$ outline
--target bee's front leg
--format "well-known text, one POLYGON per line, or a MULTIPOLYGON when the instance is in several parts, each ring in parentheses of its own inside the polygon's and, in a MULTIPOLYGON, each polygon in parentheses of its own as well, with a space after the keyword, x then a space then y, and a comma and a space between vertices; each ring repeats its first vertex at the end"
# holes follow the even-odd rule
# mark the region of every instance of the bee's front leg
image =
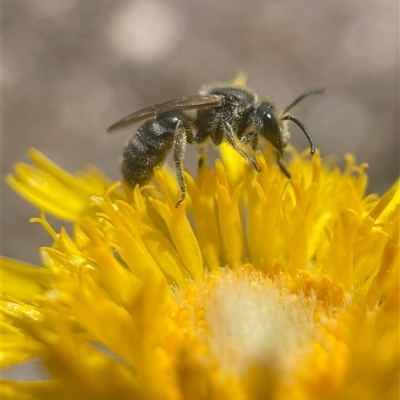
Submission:
POLYGON ((252 156, 248 154, 241 148, 240 147, 235 138, 235 135, 232 128, 230 124, 224 121, 223 124, 223 128, 224 134, 229 144, 241 155, 253 165, 257 172, 261 172, 261 169, 256 160, 252 156))

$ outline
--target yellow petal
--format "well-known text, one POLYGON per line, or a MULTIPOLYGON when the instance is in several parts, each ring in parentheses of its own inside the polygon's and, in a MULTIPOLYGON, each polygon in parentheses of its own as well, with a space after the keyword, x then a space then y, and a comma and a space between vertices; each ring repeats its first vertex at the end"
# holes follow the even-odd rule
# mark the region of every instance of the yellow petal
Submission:
POLYGON ((43 292, 49 288, 51 280, 50 274, 46 269, 3 257, 1 257, 0 260, 1 266, 2 292, 16 299, 23 301, 28 301, 33 299, 36 294, 43 294, 43 292))
POLYGON ((203 262, 198 242, 185 212, 185 203, 181 204, 180 207, 175 207, 175 201, 169 188, 161 171, 156 171, 156 177, 160 185, 167 200, 166 203, 157 200, 153 200, 152 203, 167 225, 170 234, 173 242, 185 266, 195 279, 202 279, 204 273, 203 268, 203 262))
MULTIPOLYGON (((182 261, 172 245, 167 241, 164 233, 156 228, 154 224, 149 217, 146 209, 140 211, 140 235, 146 248, 164 273, 181 287, 185 286, 186 278, 182 261)), ((128 220, 133 222, 135 219, 134 214, 138 212, 125 202, 121 201, 115 201, 118 209, 128 220)))
POLYGON ((215 205, 214 173, 206 168, 205 163, 203 163, 198 179, 194 180, 189 174, 185 174, 185 178, 189 195, 192 201, 193 214, 196 230, 196 234, 200 249, 203 255, 205 266, 210 270, 215 270, 220 267, 220 257, 221 247, 217 213, 215 205))
POLYGON ((243 231, 241 219, 239 212, 239 200, 243 184, 238 185, 231 196, 228 180, 223 167, 221 163, 217 160, 215 165, 217 176, 216 175, 217 184, 216 193, 217 193, 219 212, 219 221, 222 239, 229 264, 236 267, 242 259, 243 255, 243 231))
POLYGON ((37 166, 37 168, 21 163, 15 165, 15 175, 7 175, 7 181, 11 187, 32 203, 41 208, 45 207, 46 211, 59 218, 71 221, 77 221, 88 206, 89 198, 93 195, 103 194, 106 189, 106 184, 100 174, 90 176, 90 179, 85 180, 67 173, 42 154, 36 150, 31 149, 29 153, 31 158, 37 166))

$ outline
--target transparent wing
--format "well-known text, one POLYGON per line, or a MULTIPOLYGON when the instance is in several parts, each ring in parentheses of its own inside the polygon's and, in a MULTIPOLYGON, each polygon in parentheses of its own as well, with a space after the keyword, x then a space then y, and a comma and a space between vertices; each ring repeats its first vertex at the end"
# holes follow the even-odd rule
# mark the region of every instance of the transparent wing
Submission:
POLYGON ((136 122, 168 112, 182 110, 199 109, 220 106, 224 97, 220 95, 201 95, 199 94, 158 104, 142 109, 127 116, 118 121, 109 127, 108 126, 107 132, 113 131, 127 126, 136 122))

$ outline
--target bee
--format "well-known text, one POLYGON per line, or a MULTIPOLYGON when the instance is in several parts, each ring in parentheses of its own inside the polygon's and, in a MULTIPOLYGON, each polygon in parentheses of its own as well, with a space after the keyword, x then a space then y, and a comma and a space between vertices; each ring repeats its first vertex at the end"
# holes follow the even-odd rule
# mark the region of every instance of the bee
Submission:
POLYGON ((180 197, 176 204, 177 208, 186 197, 186 189, 183 172, 184 157, 187 144, 203 145, 210 139, 216 147, 224 141, 228 143, 260 173, 261 169, 254 156, 259 139, 270 142, 277 151, 277 162, 283 174, 290 180, 290 174, 283 162, 283 152, 290 138, 287 122, 291 121, 298 125, 308 139, 311 154, 315 153, 315 146, 312 138, 305 126, 288 112, 308 95, 322 93, 325 89, 315 89, 304 92, 284 109, 278 108, 269 96, 258 102, 256 94, 250 89, 240 85, 230 84, 226 85, 204 86, 198 94, 154 105, 135 112, 120 120, 109 127, 106 132, 111 132, 143 120, 148 119, 137 131, 129 141, 123 151, 122 164, 122 175, 127 184, 132 187, 145 184, 153 176, 153 169, 164 161, 168 153, 172 151, 173 159, 180 197), (184 111, 197 110, 196 118, 191 116, 184 111))

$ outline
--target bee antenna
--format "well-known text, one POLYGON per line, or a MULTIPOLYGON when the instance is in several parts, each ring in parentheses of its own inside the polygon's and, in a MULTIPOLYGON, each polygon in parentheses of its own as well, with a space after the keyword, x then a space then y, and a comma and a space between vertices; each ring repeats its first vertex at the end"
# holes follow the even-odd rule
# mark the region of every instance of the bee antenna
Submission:
POLYGON ((283 120, 290 120, 297 124, 303 132, 307 138, 310 144, 310 153, 313 154, 314 154, 315 150, 315 145, 313 140, 310 134, 305 126, 296 118, 290 115, 288 115, 284 117, 283 120))
POLYGON ((284 109, 283 113, 285 113, 287 112, 305 98, 313 94, 319 94, 324 92, 325 90, 325 88, 321 88, 319 89, 314 89, 306 91, 297 98, 288 106, 284 109))

